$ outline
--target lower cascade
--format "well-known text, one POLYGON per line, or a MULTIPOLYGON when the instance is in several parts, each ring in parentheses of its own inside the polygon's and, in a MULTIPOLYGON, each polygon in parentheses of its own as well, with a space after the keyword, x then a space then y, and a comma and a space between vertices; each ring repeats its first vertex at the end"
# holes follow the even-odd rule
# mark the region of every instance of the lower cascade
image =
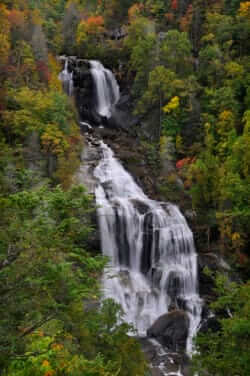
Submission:
POLYGON ((102 158, 95 170, 94 174, 99 183, 95 191, 98 208, 98 214, 103 254, 109 257, 109 263, 104 272, 103 283, 104 297, 113 299, 120 304, 124 312, 124 319, 135 327, 139 336, 151 335, 158 331, 162 332, 170 321, 172 316, 177 320, 175 325, 183 332, 183 324, 185 320, 187 330, 184 347, 187 353, 191 354, 193 349, 192 340, 198 329, 201 317, 202 303, 198 293, 197 270, 197 256, 192 233, 178 207, 170 203, 159 202, 149 199, 135 182, 132 177, 115 158, 111 149, 101 142, 102 158))

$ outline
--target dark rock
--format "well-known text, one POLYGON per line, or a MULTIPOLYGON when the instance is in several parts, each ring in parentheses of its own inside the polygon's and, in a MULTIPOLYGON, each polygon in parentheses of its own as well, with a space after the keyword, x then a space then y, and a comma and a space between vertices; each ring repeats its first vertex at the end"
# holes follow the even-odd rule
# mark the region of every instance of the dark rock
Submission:
POLYGON ((125 37, 127 34, 126 28, 122 26, 120 26, 107 32, 107 37, 114 40, 119 40, 125 37))
POLYGON ((169 274, 169 279, 168 277, 166 289, 167 293, 171 298, 173 300, 180 294, 182 286, 182 279, 179 272, 171 271, 169 274))
POLYGON ((221 325, 219 321, 216 317, 217 316, 211 316, 204 320, 201 325, 200 328, 199 332, 201 333, 205 333, 209 331, 216 332, 220 330, 221 329, 221 325))
POLYGON ((105 124, 109 127, 113 129, 118 129, 127 130, 137 124, 138 120, 137 118, 131 115, 131 113, 121 110, 115 106, 112 110, 112 114, 110 118, 106 119, 105 124))
POLYGON ((176 310, 169 313, 163 315, 158 318, 152 326, 148 329, 147 334, 150 337, 155 337, 159 342, 173 351, 180 350, 184 351, 185 350, 189 327, 189 319, 188 314, 180 310, 176 310))
POLYGON ((93 129, 91 125, 86 122, 79 122, 79 125, 82 131, 85 132, 93 132, 93 129))
POLYGON ((149 211, 149 207, 145 204, 145 202, 140 201, 136 199, 132 199, 134 200, 131 200, 133 204, 140 213, 140 214, 144 214, 148 212, 149 211))

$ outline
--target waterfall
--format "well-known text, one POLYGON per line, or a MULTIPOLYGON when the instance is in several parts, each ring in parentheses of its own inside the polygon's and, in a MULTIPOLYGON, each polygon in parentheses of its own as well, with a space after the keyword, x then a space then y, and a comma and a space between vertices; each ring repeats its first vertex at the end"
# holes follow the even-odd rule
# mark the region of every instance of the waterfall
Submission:
POLYGON ((69 61, 67 57, 65 57, 64 63, 64 67, 63 71, 59 74, 59 78, 62 82, 64 91, 70 96, 74 95, 73 94, 73 72, 70 72, 68 68, 68 65, 69 61))
MULTIPOLYGON (((202 303, 198 293, 197 258, 194 244, 193 235, 185 219, 177 207, 173 204, 160 202, 149 199, 135 182, 132 177, 115 158, 111 149, 101 141, 102 157, 94 172, 98 185, 95 191, 97 205, 103 255, 109 256, 109 262, 104 272, 103 279, 103 288, 104 298, 112 298, 121 305, 127 322, 133 324, 140 336, 145 336, 147 331, 157 318, 170 311, 173 306, 186 312, 189 318, 189 331, 186 346, 187 353, 192 354, 192 340, 198 329, 201 317, 202 303)), ((103 116, 110 117, 112 106, 118 102, 120 94, 118 85, 111 71, 105 69, 101 63, 96 61, 90 61, 90 68, 95 87, 95 101, 96 111, 103 116)), ((68 60, 66 57, 64 69, 60 75, 67 92, 72 95, 73 89, 72 73, 68 70, 68 60)))
POLYGON ((111 116, 111 110, 112 106, 118 102, 120 95, 119 91, 119 87, 114 76, 112 72, 104 67, 99 61, 90 60, 91 69, 91 73, 94 81, 95 87, 95 94, 96 110, 99 114, 108 118, 111 116))
POLYGON ((96 189, 96 197, 103 254, 109 257, 109 263, 105 270, 103 282, 104 297, 113 299, 120 304, 125 314, 125 320, 133 325, 141 336, 145 336, 147 330, 158 317, 168 311, 171 304, 186 311, 190 320, 189 334, 186 347, 188 353, 192 353, 192 339, 196 332, 200 321, 201 313, 201 301, 198 294, 197 277, 197 258, 192 233, 178 207, 172 204, 159 202, 149 199, 122 166, 115 158, 111 149, 101 142, 102 158, 95 170, 94 174, 99 183, 96 189))

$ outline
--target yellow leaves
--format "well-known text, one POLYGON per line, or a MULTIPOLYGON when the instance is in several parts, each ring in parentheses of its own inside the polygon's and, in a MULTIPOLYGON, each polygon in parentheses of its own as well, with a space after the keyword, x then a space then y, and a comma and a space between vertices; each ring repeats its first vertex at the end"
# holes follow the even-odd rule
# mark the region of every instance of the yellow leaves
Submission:
POLYGON ((220 112, 219 119, 221 121, 227 121, 232 119, 233 117, 233 116, 232 112, 228 110, 224 110, 221 114, 220 112))
POLYGON ((248 1, 246 2, 242 2, 240 3, 240 7, 238 11, 239 16, 246 18, 250 20, 250 2, 248 1))
POLYGON ((76 37, 76 41, 78 45, 84 43, 87 39, 87 30, 86 23, 85 21, 81 21, 78 26, 77 29, 76 37))
POLYGON ((138 17, 144 8, 144 5, 139 3, 137 3, 133 4, 129 9, 128 12, 128 16, 130 21, 134 20, 137 16, 138 17))
POLYGON ((239 233, 236 232, 232 234, 232 241, 234 242, 240 240, 241 237, 239 233))
POLYGON ((244 72, 244 68, 239 64, 235 62, 231 61, 232 62, 228 62, 225 66, 225 68, 227 75, 228 76, 233 78, 237 77, 240 77, 244 72))
POLYGON ((227 136, 229 133, 234 127, 234 117, 233 113, 229 110, 223 110, 219 115, 219 120, 217 124, 216 128, 218 135, 225 137, 227 137, 227 136))
POLYGON ((49 82, 49 86, 52 90, 61 91, 62 91, 62 84, 58 77, 61 68, 59 63, 52 54, 49 54, 49 67, 51 75, 51 77, 49 82))
POLYGON ((0 5, 0 64, 5 64, 7 61, 9 56, 10 46, 10 24, 8 20, 9 11, 7 9, 5 5, 1 4, 0 5))
POLYGON ((68 142, 67 142, 64 134, 60 130, 57 125, 53 124, 49 124, 51 125, 48 125, 44 133, 42 134, 41 139, 44 150, 46 151, 57 155, 65 153, 69 147, 69 146, 68 142))
POLYGON ((177 109, 178 107, 179 109, 180 101, 178 96, 176 96, 172 98, 168 103, 168 104, 163 107, 163 111, 166 113, 171 113, 172 111, 177 109))
POLYGON ((214 40, 215 36, 213 33, 210 33, 202 37, 202 41, 205 42, 209 42, 214 40))
POLYGON ((50 363, 46 360, 44 360, 42 364, 42 366, 46 368, 50 366, 50 363))
POLYGON ((3 64, 7 62, 9 54, 10 49, 10 45, 9 36, 8 34, 1 33, 0 36, 0 63, 3 64))
POLYGON ((42 363, 42 367, 46 369, 46 373, 45 371, 44 376, 53 376, 55 373, 51 368, 50 362, 48 360, 44 360, 42 363))

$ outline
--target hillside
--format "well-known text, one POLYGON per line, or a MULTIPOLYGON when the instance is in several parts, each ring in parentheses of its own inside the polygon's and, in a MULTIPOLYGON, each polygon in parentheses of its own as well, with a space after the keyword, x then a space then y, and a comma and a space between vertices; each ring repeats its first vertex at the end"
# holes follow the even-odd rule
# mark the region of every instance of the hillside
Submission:
POLYGON ((101 255, 96 226, 94 197, 82 186, 75 185, 75 176, 81 163, 81 153, 88 137, 80 129, 81 121, 92 123, 94 136, 108 143, 148 196, 155 200, 176 203, 185 215, 194 234, 199 260, 201 295, 217 314, 216 328, 209 336, 207 330, 197 338, 200 355, 195 356, 194 365, 201 375, 249 376, 249 345, 250 199, 250 2, 237 0, 31 0, 0 0, 0 157, 0 297, 1 303, 0 350, 0 374, 6 376, 52 375, 127 376, 149 375, 149 369, 139 343, 127 333, 131 330, 127 323, 121 322, 122 312, 115 302, 108 299, 99 310, 101 278, 107 259, 101 255), (94 91, 89 60, 99 61, 113 73, 119 85, 120 98, 112 117, 102 116, 93 109, 92 99, 94 91), (69 61, 69 73, 73 72, 75 95, 67 96, 58 75, 65 67, 65 56, 69 61), (230 282, 219 273, 218 262, 221 258, 228 264, 230 282))

